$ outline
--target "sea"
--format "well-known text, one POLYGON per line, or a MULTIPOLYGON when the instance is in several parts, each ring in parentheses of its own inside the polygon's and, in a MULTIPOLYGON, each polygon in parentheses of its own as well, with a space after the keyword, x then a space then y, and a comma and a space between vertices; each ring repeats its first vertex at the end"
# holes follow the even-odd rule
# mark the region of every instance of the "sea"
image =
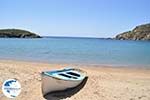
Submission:
POLYGON ((43 38, 30 39, 10 38, 0 38, 0 59, 3 60, 16 60, 27 61, 40 62, 58 64, 77 64, 98 65, 105 65, 118 66, 122 66, 127 67, 125 66, 143 67, 150 68, 150 41, 144 41, 114 40, 109 39, 91 38, 83 38, 63 37, 47 37, 43 38))

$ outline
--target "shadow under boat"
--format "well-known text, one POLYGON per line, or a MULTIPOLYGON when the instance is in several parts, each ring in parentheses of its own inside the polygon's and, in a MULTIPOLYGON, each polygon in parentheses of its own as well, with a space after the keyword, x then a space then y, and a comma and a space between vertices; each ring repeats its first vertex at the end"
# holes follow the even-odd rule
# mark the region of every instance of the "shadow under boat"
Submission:
POLYGON ((85 85, 88 79, 88 77, 85 77, 81 83, 75 87, 66 89, 64 90, 51 92, 43 96, 45 99, 50 100, 58 100, 63 99, 69 97, 70 97, 80 91, 85 85))

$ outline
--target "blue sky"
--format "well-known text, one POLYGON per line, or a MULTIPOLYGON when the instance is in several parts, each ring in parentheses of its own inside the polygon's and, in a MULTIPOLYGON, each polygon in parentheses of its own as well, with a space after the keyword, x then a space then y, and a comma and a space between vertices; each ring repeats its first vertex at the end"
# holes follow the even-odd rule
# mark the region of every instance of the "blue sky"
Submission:
POLYGON ((17 28, 24 29, 37 33, 41 35, 50 36, 63 36, 96 37, 113 37, 117 34, 121 32, 128 31, 128 30, 133 28, 137 25, 141 24, 150 23, 150 0, 0 0, 0 13, 1 11, 0 20, 0 28, 17 28))

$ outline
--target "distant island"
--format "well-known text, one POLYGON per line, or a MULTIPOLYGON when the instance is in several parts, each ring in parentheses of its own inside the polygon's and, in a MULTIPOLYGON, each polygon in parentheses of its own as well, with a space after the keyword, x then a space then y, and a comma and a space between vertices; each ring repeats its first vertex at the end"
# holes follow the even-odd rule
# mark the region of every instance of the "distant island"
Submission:
POLYGON ((40 38, 42 37, 36 34, 25 30, 17 29, 0 29, 0 38, 40 38))
POLYGON ((150 40, 150 22, 149 24, 145 24, 137 26, 136 26, 133 30, 129 31, 119 34, 115 37, 115 39, 122 40, 150 40))

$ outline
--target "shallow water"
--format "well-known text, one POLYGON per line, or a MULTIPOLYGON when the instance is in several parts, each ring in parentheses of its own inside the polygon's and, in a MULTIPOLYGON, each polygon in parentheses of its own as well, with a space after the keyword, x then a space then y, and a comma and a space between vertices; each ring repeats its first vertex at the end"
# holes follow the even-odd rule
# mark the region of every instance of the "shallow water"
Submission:
POLYGON ((150 42, 148 41, 127 41, 113 40, 109 40, 94 38, 66 38, 53 37, 49 38, 31 39, 17 39, 11 38, 7 39, 3 38, 0 39, 0 59, 22 60, 29 61, 36 61, 52 63, 59 63, 88 64, 93 64, 97 65, 101 64, 112 65, 126 65, 143 66, 150 67, 150 42))

